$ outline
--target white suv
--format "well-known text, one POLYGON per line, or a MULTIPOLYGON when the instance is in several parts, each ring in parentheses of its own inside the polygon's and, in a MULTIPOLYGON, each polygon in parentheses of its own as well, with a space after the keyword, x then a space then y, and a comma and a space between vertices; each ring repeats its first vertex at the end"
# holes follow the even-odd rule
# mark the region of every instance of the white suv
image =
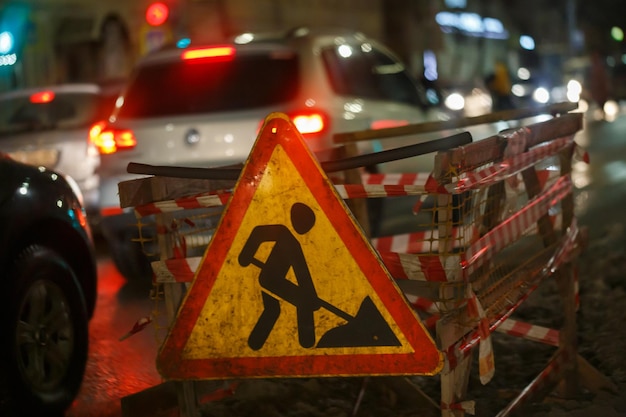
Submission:
POLYGON ((129 248, 132 219, 124 218, 119 207, 118 182, 138 177, 126 173, 129 162, 186 167, 216 167, 245 162, 262 122, 269 113, 279 111, 290 115, 314 152, 330 148, 334 133, 403 125, 441 119, 441 112, 428 103, 424 92, 407 73, 403 64, 389 49, 359 33, 344 31, 316 31, 302 28, 278 35, 244 34, 227 44, 165 49, 147 56, 138 65, 107 124, 98 125, 90 139, 101 150, 101 209, 105 215, 101 224, 103 234, 110 244, 112 256, 121 272, 129 278, 143 270, 131 258, 129 248))
POLYGON ((95 147, 85 140, 89 127, 95 122, 107 116, 113 107, 113 102, 119 93, 119 89, 91 83, 71 83, 67 84, 15 90, 0 94, 0 151, 7 153, 14 159, 24 163, 55 170, 69 177, 76 182, 83 197, 83 202, 91 218, 92 212, 98 208, 99 177, 96 172, 100 161, 100 157, 95 147))

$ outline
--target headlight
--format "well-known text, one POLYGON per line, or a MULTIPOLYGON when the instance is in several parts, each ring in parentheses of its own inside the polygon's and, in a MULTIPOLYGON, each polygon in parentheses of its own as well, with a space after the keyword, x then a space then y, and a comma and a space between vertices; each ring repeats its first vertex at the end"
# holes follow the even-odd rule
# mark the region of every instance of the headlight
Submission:
POLYGON ((550 99, 550 94, 548 90, 543 87, 539 87, 533 91, 533 100, 541 104, 543 104, 547 103, 550 99))
POLYGON ((580 100, 580 96, 582 92, 582 85, 576 80, 570 80, 567 84, 567 99, 571 102, 577 102, 580 100))
POLYGON ((465 100, 464 98, 461 94, 457 93, 453 93, 446 97, 446 98, 444 103, 447 108, 453 111, 458 111, 463 109, 465 105, 465 100))
POLYGON ((511 89, 512 94, 518 97, 523 97, 527 94, 527 90, 526 89, 523 85, 519 84, 514 84, 511 89))

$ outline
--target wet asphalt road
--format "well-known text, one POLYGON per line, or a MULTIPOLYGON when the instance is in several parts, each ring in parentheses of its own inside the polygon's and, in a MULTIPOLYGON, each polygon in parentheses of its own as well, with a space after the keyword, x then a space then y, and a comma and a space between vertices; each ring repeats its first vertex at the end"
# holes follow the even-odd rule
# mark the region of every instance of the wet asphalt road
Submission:
POLYGON ((157 344, 155 331, 151 326, 123 341, 119 341, 120 337, 130 331, 137 320, 150 315, 154 308, 154 303, 150 298, 149 285, 129 285, 116 269, 104 248, 98 244, 98 269, 99 279, 98 300, 95 316, 90 325, 90 353, 85 378, 79 395, 71 409, 66 413, 66 417, 117 417, 122 416, 120 399, 126 396, 143 390, 160 383, 161 379, 155 367, 157 344))
MULTIPOLYGON (((120 401, 123 397, 143 390, 162 382, 154 365, 158 343, 154 328, 150 325, 143 331, 123 341, 119 341, 120 336, 130 330, 139 318, 150 315, 156 304, 149 298, 149 285, 131 286, 119 275, 103 247, 98 247, 99 297, 95 317, 90 326, 91 338, 90 356, 82 389, 73 407, 67 412, 66 417, 122 417, 120 401)), ((612 123, 594 121, 587 117, 584 130, 577 135, 577 143, 589 152, 591 163, 574 166, 573 180, 576 186, 576 211, 580 224, 589 228, 590 237, 605 233, 603 219, 605 215, 621 213, 626 202, 626 121, 626 116, 622 116, 612 123)), ((387 210, 383 229, 393 230, 399 219, 398 213, 387 210)))

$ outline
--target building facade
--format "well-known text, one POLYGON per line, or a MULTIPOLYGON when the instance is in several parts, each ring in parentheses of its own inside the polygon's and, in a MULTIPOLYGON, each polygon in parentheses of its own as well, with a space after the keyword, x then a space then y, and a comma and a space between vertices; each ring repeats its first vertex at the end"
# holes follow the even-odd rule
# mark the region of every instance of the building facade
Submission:
MULTIPOLYGON (((222 42, 241 32, 285 30, 299 26, 341 27, 361 31, 384 42, 397 52, 415 76, 436 73, 439 79, 468 83, 483 77, 497 61, 506 61, 509 66, 519 65, 520 55, 517 40, 522 31, 510 8, 519 1, 503 2, 495 0, 157 0, 166 7, 153 12, 153 17, 165 19, 158 25, 151 24, 146 12, 157 1, 141 0, 108 0, 104 3, 85 0, 6 0, 0 10, 0 33, 9 32, 14 38, 12 51, 0 51, 0 90, 71 81, 97 81, 126 77, 137 58, 166 43, 189 39, 193 42, 222 42)), ((527 18, 548 29, 556 36, 567 31, 553 13, 541 13, 527 18)), ((541 47, 560 52, 561 40, 541 47)))

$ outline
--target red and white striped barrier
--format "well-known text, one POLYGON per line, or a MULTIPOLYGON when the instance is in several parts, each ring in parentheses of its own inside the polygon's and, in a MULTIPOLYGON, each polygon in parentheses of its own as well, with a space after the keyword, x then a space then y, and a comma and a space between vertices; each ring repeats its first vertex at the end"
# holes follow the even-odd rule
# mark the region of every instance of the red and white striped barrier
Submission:
POLYGON ((484 169, 474 172, 468 172, 464 174, 464 177, 457 182, 446 186, 447 192, 456 193, 461 193, 473 189, 485 187, 494 184, 519 173, 535 165, 542 160, 555 155, 574 144, 573 136, 570 137, 558 139, 537 147, 526 152, 508 158, 499 163, 484 169))
MULTIPOLYGON (((134 207, 136 218, 140 218, 156 214, 172 212, 183 210, 224 206, 232 195, 232 191, 223 191, 178 199, 156 202, 134 207)), ((418 196, 426 193, 424 185, 372 185, 350 184, 338 184, 334 186, 342 199, 363 198, 373 198, 396 197, 415 195, 418 196)))
POLYGON ((521 209, 468 247, 464 255, 463 267, 466 274, 470 274, 478 267, 493 257, 493 255, 508 245, 516 241, 542 217, 548 215, 549 209, 555 206, 567 195, 572 192, 572 185, 570 177, 560 177, 554 185, 547 190, 537 196, 521 209))
POLYGON ((145 204, 135 207, 135 214, 137 218, 140 218, 155 214, 173 212, 182 210, 202 208, 224 206, 232 195, 231 191, 216 191, 218 192, 205 193, 194 196, 145 204))
MULTIPOLYGON (((162 261, 153 261, 151 264, 153 272, 153 281, 156 283, 189 283, 193 281, 195 273, 201 262, 202 257, 189 257, 178 259, 170 259, 162 261)), ((407 294, 407 298, 410 304, 416 309, 430 314, 434 314, 439 312, 435 302, 423 297, 418 297, 407 294)))
POLYGON ((368 185, 409 185, 424 186, 430 177, 430 173, 380 173, 376 174, 364 173, 361 176, 362 183, 368 185))
POLYGON ((508 318, 509 319, 504 320, 496 330, 501 333, 534 341, 557 347, 559 346, 559 331, 554 329, 527 323, 508 318))
MULTIPOLYGON (((438 229, 429 229, 427 230, 389 236, 385 236, 371 239, 371 244, 377 251, 382 252, 417 253, 439 253, 441 240, 438 229)), ((470 242, 471 236, 466 236, 470 233, 468 227, 462 228, 460 227, 450 228, 449 237, 444 240, 452 240, 452 247, 456 249, 466 247, 470 242)))
POLYGON ((196 271, 201 262, 202 257, 198 256, 199 257, 190 257, 178 259, 171 259, 160 261, 153 261, 151 264, 155 283, 181 283, 192 282, 196 271))
MULTIPOLYGON (((540 267, 540 271, 533 281, 535 285, 527 285, 525 289, 519 288, 520 295, 517 300, 512 300, 507 310, 491 323, 489 327, 489 332, 495 331, 507 321, 518 306, 528 298, 540 284, 543 278, 552 274, 558 267, 567 262, 571 261, 574 246, 579 232, 575 224, 569 230, 558 250, 562 255, 551 258, 547 265, 540 267)), ((470 354, 475 345, 481 341, 480 333, 476 330, 449 347, 446 351, 447 362, 444 367, 444 370, 453 370, 459 362, 470 354)), ((549 344, 558 343, 558 334, 553 332, 545 332, 545 335, 539 341, 549 344)), ((537 337, 543 330, 538 326, 534 326, 533 332, 529 327, 521 336, 528 338, 537 337)), ((507 333, 509 327, 513 328, 511 334, 521 330, 518 326, 515 330, 514 321, 503 327, 503 332, 507 333)))
POLYGON ((395 279, 405 279, 421 281, 444 282, 448 281, 448 275, 446 271, 446 266, 451 270, 458 269, 460 258, 458 255, 441 256, 430 254, 421 255, 392 252, 379 252, 380 256, 386 268, 395 279), (446 260, 451 257, 450 261, 446 260))
MULTIPOLYGON (((429 177, 429 173, 401 173, 375 174, 363 173, 361 176, 362 184, 336 184, 335 186, 340 196, 345 199, 354 198, 378 198, 399 196, 418 195, 426 193, 425 185, 429 177)), ((145 204, 135 207, 135 213, 138 218, 161 213, 173 212, 181 210, 224 206, 232 195, 232 190, 221 190, 177 199, 145 204)))

